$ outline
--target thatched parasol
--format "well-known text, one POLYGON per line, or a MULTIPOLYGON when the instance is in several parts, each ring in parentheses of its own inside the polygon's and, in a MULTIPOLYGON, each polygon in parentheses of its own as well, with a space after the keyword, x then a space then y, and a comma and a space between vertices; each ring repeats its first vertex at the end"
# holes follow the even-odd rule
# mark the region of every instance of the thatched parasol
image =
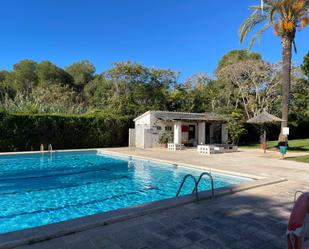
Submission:
POLYGON ((254 123, 261 124, 265 123, 280 122, 283 120, 273 115, 268 113, 267 111, 263 111, 263 112, 252 118, 247 121, 247 123, 254 123))
MULTIPOLYGON (((247 123, 263 124, 268 123, 280 122, 283 120, 271 114, 264 110, 263 112, 252 118, 248 120, 247 119, 247 123)), ((263 141, 263 145, 264 153, 266 153, 266 131, 264 128, 263 141)))

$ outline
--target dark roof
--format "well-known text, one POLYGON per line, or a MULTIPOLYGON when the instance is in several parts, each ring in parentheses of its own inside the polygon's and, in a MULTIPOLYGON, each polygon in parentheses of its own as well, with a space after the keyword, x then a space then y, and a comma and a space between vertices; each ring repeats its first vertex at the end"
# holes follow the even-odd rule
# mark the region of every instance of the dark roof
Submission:
MULTIPOLYGON (((158 119, 166 121, 193 121, 221 121, 225 122, 228 121, 228 116, 214 113, 199 113, 179 112, 159 111, 150 111, 145 113, 140 116, 141 117, 148 113, 152 114, 158 119)), ((135 120, 139 118, 139 117, 135 119, 135 120)))

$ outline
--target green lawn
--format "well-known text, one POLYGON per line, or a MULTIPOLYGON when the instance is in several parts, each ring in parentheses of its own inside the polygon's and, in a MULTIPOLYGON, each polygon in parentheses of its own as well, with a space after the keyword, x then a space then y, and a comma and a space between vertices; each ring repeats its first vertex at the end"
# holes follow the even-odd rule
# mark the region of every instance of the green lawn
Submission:
POLYGON ((293 157, 287 158, 287 160, 291 160, 299 162, 309 163, 309 156, 301 156, 297 157, 293 157))
MULTIPOLYGON (((309 151, 309 139, 299 139, 295 140, 289 140, 289 150, 292 151, 302 151, 304 152, 309 151)), ((277 141, 268 141, 268 148, 271 149, 275 148, 277 144, 277 141)), ((253 145, 240 146, 240 148, 260 148, 260 145, 258 144, 251 144, 253 145)))
MULTIPOLYGON (((297 140, 289 140, 289 150, 292 151, 305 152, 309 152, 309 139, 299 139, 297 140)), ((287 160, 291 160, 299 162, 309 163, 309 156, 301 156, 297 157, 294 157, 286 158, 287 160)), ((277 141, 269 141, 268 144, 268 148, 271 149, 275 148, 277 144, 277 141)), ((242 146, 239 148, 260 148, 260 145, 258 144, 251 144, 253 145, 242 146)))

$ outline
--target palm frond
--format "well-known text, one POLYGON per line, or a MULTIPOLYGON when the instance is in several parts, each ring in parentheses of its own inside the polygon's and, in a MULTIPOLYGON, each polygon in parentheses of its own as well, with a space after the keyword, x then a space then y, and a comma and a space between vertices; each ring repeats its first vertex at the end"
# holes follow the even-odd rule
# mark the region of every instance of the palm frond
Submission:
MULTIPOLYGON (((264 31, 273 24, 277 35, 283 37, 281 36, 288 35, 294 37, 297 28, 298 26, 300 31, 303 28, 308 24, 309 6, 309 0, 264 0, 263 6, 259 5, 255 5, 250 7, 252 14, 241 24, 239 32, 240 38, 242 44, 248 33, 252 31, 254 27, 260 24, 264 23, 264 25, 253 37, 250 43, 249 48, 251 49, 256 40, 260 40, 261 37, 264 31)), ((293 44, 294 49, 296 53, 297 51, 296 47, 294 42, 293 44)))
POLYGON ((266 20, 265 15, 263 15, 258 11, 254 11, 242 24, 240 27, 239 33, 240 35, 240 40, 242 44, 244 40, 249 32, 258 24, 266 20))
POLYGON ((282 0, 264 0, 264 5, 272 5, 276 4, 282 0))
POLYGON ((265 5, 265 3, 262 9, 261 5, 254 5, 249 7, 250 10, 255 11, 261 11, 262 13, 262 10, 266 12, 270 10, 271 8, 271 6, 269 5, 265 5))
POLYGON ((250 42, 249 46, 249 50, 251 50, 254 44, 257 39, 260 41, 262 35, 272 24, 269 22, 268 22, 258 31, 257 32, 253 37, 250 42))
POLYGON ((276 12, 277 14, 278 8, 271 8, 271 11, 269 13, 269 18, 270 22, 274 22, 275 16, 276 12))

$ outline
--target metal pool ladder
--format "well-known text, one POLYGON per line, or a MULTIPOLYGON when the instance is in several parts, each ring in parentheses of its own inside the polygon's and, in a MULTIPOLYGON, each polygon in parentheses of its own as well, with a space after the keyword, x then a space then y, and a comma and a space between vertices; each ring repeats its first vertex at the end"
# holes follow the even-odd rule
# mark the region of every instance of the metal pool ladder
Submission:
POLYGON ((202 172, 197 181, 193 175, 189 174, 187 174, 183 179, 181 184, 176 195, 176 197, 179 196, 180 193, 186 180, 190 177, 191 178, 194 180, 194 188, 192 192, 193 195, 195 192, 196 199, 199 200, 198 191, 198 187, 200 182, 203 177, 203 176, 207 175, 210 179, 211 183, 211 189, 212 199, 214 199, 214 181, 212 176, 211 173, 206 172, 202 172))
POLYGON ((194 184, 195 186, 192 192, 192 195, 195 191, 196 199, 199 200, 198 191, 198 187, 196 179, 193 175, 189 174, 187 174, 183 179, 181 184, 176 195, 176 197, 179 196, 180 193, 185 182, 189 177, 193 179, 194 180, 194 184), (196 189, 197 191, 194 190, 196 189))

